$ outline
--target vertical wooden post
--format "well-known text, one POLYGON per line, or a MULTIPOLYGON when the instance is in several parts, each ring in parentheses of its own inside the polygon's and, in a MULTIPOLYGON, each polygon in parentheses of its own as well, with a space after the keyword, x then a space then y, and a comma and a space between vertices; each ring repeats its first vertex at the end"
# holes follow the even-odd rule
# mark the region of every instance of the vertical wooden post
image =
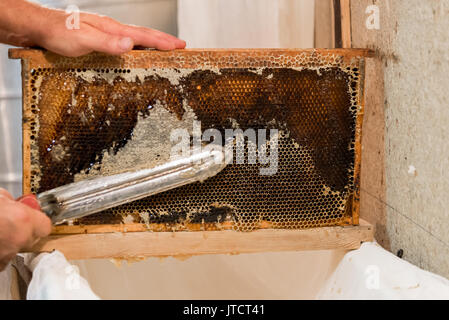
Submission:
POLYGON ((350 0, 333 0, 334 8, 334 23, 335 45, 336 48, 351 48, 351 23, 350 4, 350 0))
POLYGON ((351 40, 351 19, 350 0, 340 0, 341 22, 341 30, 342 48, 351 48, 352 45, 351 40))
POLYGON ((333 0, 333 8, 334 20, 333 18, 334 26, 334 44, 335 48, 342 48, 342 42, 341 21, 341 13, 340 0, 333 0))

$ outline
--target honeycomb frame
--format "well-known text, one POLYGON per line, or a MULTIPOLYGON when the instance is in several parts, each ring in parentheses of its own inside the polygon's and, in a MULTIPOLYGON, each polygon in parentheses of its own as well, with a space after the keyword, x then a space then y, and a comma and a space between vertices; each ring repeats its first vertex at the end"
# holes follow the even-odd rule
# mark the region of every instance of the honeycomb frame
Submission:
MULTIPOLYGON (((62 57, 46 51, 31 49, 11 49, 9 58, 22 58, 23 98, 23 193, 38 192, 32 185, 39 173, 39 162, 36 155, 36 143, 34 139, 39 133, 36 118, 39 112, 36 106, 36 92, 40 90, 32 85, 34 72, 42 70, 55 74, 62 71, 77 73, 92 69, 99 73, 103 70, 113 70, 117 73, 140 68, 149 69, 189 69, 200 70, 227 69, 231 70, 248 69, 256 73, 265 69, 272 71, 284 69, 299 70, 310 70, 318 74, 327 68, 338 70, 355 77, 355 81, 347 82, 354 116, 354 125, 351 144, 353 152, 352 184, 346 196, 345 205, 340 218, 322 223, 295 225, 294 228, 329 226, 357 225, 359 221, 361 141, 361 133, 363 114, 364 59, 372 54, 367 49, 314 49, 308 50, 286 49, 252 49, 204 50, 198 49, 163 52, 151 50, 136 50, 121 56, 112 56, 96 53, 77 58, 62 57)), ((122 219, 109 221, 113 223, 90 223, 86 221, 71 225, 58 226, 54 228, 53 234, 82 233, 98 233, 119 231, 123 232, 144 231, 182 231, 237 229, 243 231, 267 228, 288 228, 290 227, 262 218, 246 228, 238 227, 234 221, 226 221, 219 223, 198 218, 181 223, 150 222, 142 219, 132 223, 124 223, 122 219)), ((225 204, 221 209, 227 209, 225 204)))

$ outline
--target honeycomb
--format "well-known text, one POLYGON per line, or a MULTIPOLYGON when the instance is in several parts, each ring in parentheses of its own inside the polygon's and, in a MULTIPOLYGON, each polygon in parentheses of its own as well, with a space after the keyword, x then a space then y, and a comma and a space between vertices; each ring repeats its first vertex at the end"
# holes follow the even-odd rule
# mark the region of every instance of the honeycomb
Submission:
MULTIPOLYGON (((245 50, 185 50, 169 52, 139 50, 117 57, 96 53, 78 58, 67 58, 39 50, 10 50, 10 57, 22 59, 23 72, 24 192, 37 193, 96 175, 112 174, 164 162, 169 152, 168 131, 174 128, 190 126, 193 120, 201 121, 202 129, 214 128, 224 133, 227 128, 278 129, 278 168, 274 175, 260 175, 259 168, 266 166, 260 162, 239 164, 235 160, 217 175, 203 182, 188 185, 70 222, 76 226, 102 225, 105 233, 110 225, 139 224, 142 230, 163 231, 232 229, 242 231, 269 228, 293 229, 354 224, 358 223, 360 144, 363 106, 364 59, 369 53, 362 49, 308 50, 289 50, 249 49, 245 50)), ((244 149, 247 157, 250 145, 243 139, 244 149)))

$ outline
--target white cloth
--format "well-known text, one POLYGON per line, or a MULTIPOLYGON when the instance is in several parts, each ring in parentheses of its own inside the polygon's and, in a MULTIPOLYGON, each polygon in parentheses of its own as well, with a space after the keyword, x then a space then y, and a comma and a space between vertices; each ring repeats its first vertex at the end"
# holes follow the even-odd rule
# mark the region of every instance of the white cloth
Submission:
MULTIPOLYGON (((449 280, 421 269, 399 258, 385 250, 375 243, 364 243, 360 249, 352 251, 346 254, 330 277, 325 283, 317 296, 318 299, 449 299, 449 280)), ((27 299, 99 299, 97 295, 92 291, 87 281, 80 276, 76 266, 71 265, 60 252, 56 251, 50 254, 42 254, 33 259, 28 264, 33 273, 33 277, 28 289, 27 299)))
POLYGON ((318 299, 449 299, 449 280, 421 269, 401 259, 389 252, 385 250, 376 243, 363 243, 360 249, 352 251, 346 254, 332 275, 325 284, 317 296, 318 299))
POLYGON ((34 274, 28 288, 27 295, 27 300, 96 300, 100 298, 94 293, 85 279, 80 276, 78 268, 68 262, 62 253, 57 251, 41 254, 31 260, 28 265, 34 274))

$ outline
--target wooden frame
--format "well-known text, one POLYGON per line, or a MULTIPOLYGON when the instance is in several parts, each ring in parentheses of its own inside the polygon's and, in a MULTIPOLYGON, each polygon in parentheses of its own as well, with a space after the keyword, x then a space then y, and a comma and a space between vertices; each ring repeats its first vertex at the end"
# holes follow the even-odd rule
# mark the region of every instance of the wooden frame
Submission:
MULTIPOLYGON (((146 232, 142 224, 75 226, 61 226, 54 229, 53 235, 39 242, 29 251, 38 252, 48 252, 56 249, 61 251, 70 259, 108 258, 115 257, 132 259, 153 256, 185 256, 201 254, 228 254, 273 251, 344 249, 357 249, 363 241, 373 241, 374 228, 358 218, 360 190, 357 186, 349 208, 353 213, 351 221, 346 222, 347 226, 326 227, 300 230, 269 229, 270 226, 261 226, 262 229, 251 232, 238 232, 229 230, 186 232, 146 232)), ((60 66, 85 67, 101 64, 116 66, 125 65, 135 67, 152 67, 169 65, 176 65, 176 52, 166 52, 144 51, 133 51, 128 54, 115 58, 101 54, 92 54, 75 60, 39 50, 11 49, 9 58, 22 58, 23 70, 60 66)), ((195 64, 187 65, 183 61, 183 67, 198 67, 212 59, 221 63, 225 67, 227 62, 219 60, 223 55, 231 53, 238 57, 237 62, 232 61, 232 67, 237 63, 244 66, 248 59, 253 59, 253 50, 243 49, 209 50, 196 49, 181 51, 184 57, 195 56, 195 64)), ((30 192, 30 125, 28 120, 32 116, 29 109, 24 108, 23 119, 24 132, 23 137, 23 189, 25 193, 30 192)), ((313 57, 317 54, 340 56, 345 63, 350 63, 355 57, 368 57, 372 55, 371 50, 361 49, 310 49, 301 51, 307 56, 313 57)), ((266 54, 287 57, 297 54, 299 50, 281 49, 258 49, 258 54, 266 54)), ((360 137, 355 142, 355 176, 360 177, 361 143, 360 137)), ((356 131, 361 131, 363 112, 363 94, 359 103, 362 108, 356 121, 356 131)), ((29 93, 24 87, 23 93, 24 105, 29 104, 29 93)), ((25 84, 26 72, 22 72, 25 84)))
POLYGON ((142 232, 120 233, 62 235, 54 235, 42 240, 30 250, 34 252, 50 252, 54 250, 60 250, 69 259, 87 259, 114 258, 134 260, 149 257, 161 257, 172 256, 180 258, 185 258, 193 255, 212 254, 234 254, 283 251, 318 250, 343 249, 349 250, 359 248, 362 242, 373 241, 374 228, 364 221, 360 221, 360 225, 356 226, 336 227, 328 227, 297 230, 263 229, 250 232, 241 232, 228 230, 224 231, 170 232, 142 232))

